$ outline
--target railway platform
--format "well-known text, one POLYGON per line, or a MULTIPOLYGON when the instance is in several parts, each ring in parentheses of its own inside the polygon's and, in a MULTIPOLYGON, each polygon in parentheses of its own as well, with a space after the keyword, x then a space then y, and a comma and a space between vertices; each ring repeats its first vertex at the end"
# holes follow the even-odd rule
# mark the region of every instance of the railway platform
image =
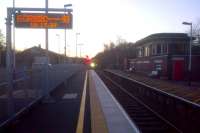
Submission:
POLYGON ((110 92, 101 80, 94 71, 89 71, 89 84, 91 104, 91 122, 92 132, 95 133, 123 133, 121 132, 130 133, 139 133, 139 131, 132 121, 130 119, 121 106, 112 95, 110 92))
POLYGON ((79 109, 84 81, 85 75, 85 71, 82 71, 75 73, 71 78, 58 86, 50 95, 51 96, 48 100, 42 101, 36 105, 20 118, 16 120, 9 126, 5 132, 12 133, 62 133, 67 132, 72 133, 76 132, 76 127, 78 119, 79 109))
POLYGON ((86 71, 81 71, 74 75, 67 81, 58 86, 51 94, 51 100, 46 102, 41 102, 34 106, 30 111, 26 113, 18 119, 11 123, 6 130, 7 133, 41 133, 62 133, 66 132, 71 133, 120 133, 124 132, 129 133, 138 133, 140 132, 137 127, 130 119, 119 103, 117 101, 96 73, 96 72, 92 70, 86 71))

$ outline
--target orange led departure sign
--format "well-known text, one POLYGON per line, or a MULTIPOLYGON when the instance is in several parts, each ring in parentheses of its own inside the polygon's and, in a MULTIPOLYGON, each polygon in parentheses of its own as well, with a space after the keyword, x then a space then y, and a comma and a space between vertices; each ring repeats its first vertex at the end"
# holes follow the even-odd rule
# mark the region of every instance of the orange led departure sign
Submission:
POLYGON ((72 29, 72 14, 63 14, 47 13, 49 14, 41 13, 16 13, 15 16, 15 27, 22 28, 41 28, 58 29, 72 29))

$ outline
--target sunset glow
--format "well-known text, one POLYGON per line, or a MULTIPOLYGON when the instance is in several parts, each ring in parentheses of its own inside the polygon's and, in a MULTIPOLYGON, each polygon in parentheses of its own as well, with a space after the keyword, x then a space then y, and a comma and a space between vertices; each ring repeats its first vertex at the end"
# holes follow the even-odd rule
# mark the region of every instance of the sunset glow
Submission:
MULTIPOLYGON (((115 42, 119 36, 129 42, 134 42, 149 35, 154 33, 165 32, 186 32, 189 28, 182 25, 182 21, 196 21, 199 17, 198 15, 200 2, 196 0, 186 1, 188 0, 170 0, 166 1, 154 0, 150 1, 146 0, 124 0, 126 1, 118 0, 102 0, 98 1, 88 0, 83 1, 79 0, 68 1, 62 0, 57 1, 49 0, 49 8, 64 8, 64 4, 71 3, 73 6, 69 8, 73 9, 73 30, 67 30, 67 55, 71 56, 75 56, 76 34, 78 31, 80 34, 77 39, 77 44, 85 44, 81 46, 78 45, 78 52, 81 47, 81 55, 83 56, 87 55, 94 56, 99 52, 103 50, 103 44, 108 43, 111 41, 115 42)), ((40 44, 45 49, 45 37, 44 30, 40 29, 16 29, 16 48, 22 50, 33 46, 37 46, 40 44)), ((56 52, 64 53, 64 30, 51 29, 53 30, 49 30, 49 49, 56 52), (59 38, 55 35, 58 34, 59 38)), ((6 7, 12 7, 12 0, 0 0, 0 10, 1 14, 0 21, 0 28, 5 36, 5 27, 6 7)), ((45 1, 37 0, 16 0, 16 7, 45 7, 45 1)))

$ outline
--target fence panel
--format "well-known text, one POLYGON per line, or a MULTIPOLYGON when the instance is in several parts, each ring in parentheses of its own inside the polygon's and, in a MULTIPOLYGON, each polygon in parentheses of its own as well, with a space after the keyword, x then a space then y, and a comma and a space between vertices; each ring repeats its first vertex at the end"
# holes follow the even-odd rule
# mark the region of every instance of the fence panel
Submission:
POLYGON ((85 68, 83 67, 85 66, 78 64, 60 64, 56 65, 48 66, 48 82, 47 89, 45 89, 46 85, 45 86, 46 80, 46 75, 45 71, 46 67, 42 66, 30 69, 31 70, 26 70, 24 69, 14 73, 13 79, 13 83, 12 100, 10 101, 7 93, 8 89, 8 85, 6 81, 1 81, 0 84, 0 127, 4 125, 7 121, 12 119, 21 112, 22 112, 28 108, 35 102, 42 98, 47 92, 44 91, 46 91, 50 92, 54 89, 60 84, 66 80, 75 73, 85 68), (8 114, 8 109, 11 104, 13 108, 13 112, 12 114, 8 114))

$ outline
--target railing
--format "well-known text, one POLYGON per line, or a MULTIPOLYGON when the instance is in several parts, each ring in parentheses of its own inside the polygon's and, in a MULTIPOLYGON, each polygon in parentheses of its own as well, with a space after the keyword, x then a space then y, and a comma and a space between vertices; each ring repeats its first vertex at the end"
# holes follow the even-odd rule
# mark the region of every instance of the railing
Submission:
POLYGON ((136 97, 138 98, 167 120, 174 124, 175 125, 181 130, 184 132, 199 132, 200 130, 199 124, 200 122, 200 105, 189 101, 178 96, 173 95, 165 92, 163 91, 147 85, 143 83, 130 78, 113 72, 106 69, 105 73, 115 81, 117 82, 128 91, 136 97))
POLYGON ((35 103, 36 103, 43 98, 42 97, 57 87, 57 86, 77 72, 84 68, 84 66, 83 65, 75 64, 58 64, 60 65, 56 65, 48 66, 48 82, 46 82, 46 72, 45 66, 41 66, 30 70, 23 70, 19 72, 14 73, 13 78, 13 85, 12 96, 8 95, 8 90, 9 90, 7 82, 4 82, 0 83, 0 128, 8 123, 8 122, 22 113, 30 107, 35 103), (13 110, 11 114, 10 115, 9 110, 13 110), (45 84, 48 83, 47 85, 45 84))

